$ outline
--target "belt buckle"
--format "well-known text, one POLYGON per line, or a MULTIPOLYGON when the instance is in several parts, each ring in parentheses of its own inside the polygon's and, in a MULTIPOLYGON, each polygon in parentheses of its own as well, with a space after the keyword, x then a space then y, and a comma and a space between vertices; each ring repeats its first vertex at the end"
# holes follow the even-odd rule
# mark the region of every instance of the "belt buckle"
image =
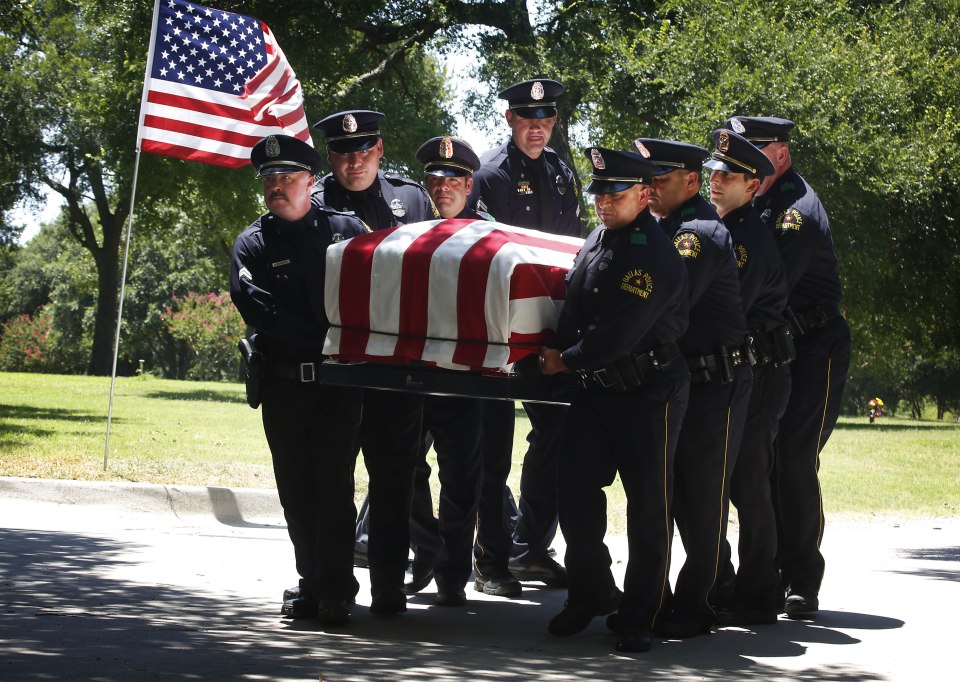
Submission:
POLYGON ((602 368, 593 372, 593 376, 596 381, 604 388, 611 388, 613 385, 613 381, 610 379, 606 368, 602 368))
POLYGON ((305 383, 313 382, 316 380, 315 367, 315 363, 311 362, 304 362, 299 364, 300 382, 305 383))

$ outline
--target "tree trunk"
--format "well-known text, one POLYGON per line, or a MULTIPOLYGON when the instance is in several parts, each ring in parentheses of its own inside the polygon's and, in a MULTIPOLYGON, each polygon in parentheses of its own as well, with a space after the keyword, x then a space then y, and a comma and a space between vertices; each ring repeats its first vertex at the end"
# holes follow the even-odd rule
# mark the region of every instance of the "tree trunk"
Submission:
POLYGON ((100 213, 99 217, 103 233, 102 246, 93 253, 97 269, 98 285, 97 307, 95 317, 90 360, 88 370, 91 375, 106 376, 111 374, 113 366, 113 357, 118 308, 119 280, 119 249, 121 241, 122 221, 118 216, 100 213))

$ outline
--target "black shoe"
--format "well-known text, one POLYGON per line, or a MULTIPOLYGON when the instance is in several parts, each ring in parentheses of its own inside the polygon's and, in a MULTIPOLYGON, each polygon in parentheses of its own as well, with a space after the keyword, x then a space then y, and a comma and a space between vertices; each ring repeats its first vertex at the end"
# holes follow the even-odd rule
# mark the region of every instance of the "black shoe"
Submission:
POLYGON ((649 651, 652 645, 652 634, 649 629, 641 628, 627 628, 620 632, 615 647, 617 651, 636 653, 645 652, 649 651))
POLYGON ((295 599, 300 596, 300 586, 298 585, 293 587, 285 589, 283 592, 283 597, 282 601, 286 602, 290 600, 295 599))
POLYGON ((672 614, 656 624, 654 630, 658 636, 670 639, 680 639, 689 638, 709 633, 712 625, 712 618, 711 620, 680 616, 672 614))
POLYGON ((330 626, 339 626, 346 625, 350 619, 350 607, 353 600, 341 599, 320 599, 317 611, 317 618, 322 624, 330 626))
POLYGON ((317 617, 319 605, 317 601, 311 597, 303 596, 297 598, 285 601, 281 608, 281 614, 286 617, 295 619, 312 618, 317 617))
POLYGON ((565 607, 558 615, 551 619, 548 625, 548 632, 554 636, 565 637, 578 633, 585 629, 595 617, 605 615, 617 609, 622 597, 622 592, 614 587, 603 601, 571 606, 569 600, 565 603, 565 607))
POLYGON ((613 612, 608 615, 606 619, 606 628, 612 632, 618 633, 624 630, 623 619, 619 612, 613 612))
POLYGON ((438 585, 438 588, 434 603, 439 606, 448 606, 453 607, 464 606, 467 602, 466 594, 464 589, 453 586, 445 585, 438 585))
POLYGON ((510 573, 520 581, 539 581, 552 588, 567 588, 567 570, 555 560, 549 556, 535 562, 516 562, 509 565, 510 573))
POLYGON ((407 611, 406 598, 402 591, 397 591, 379 595, 373 598, 369 610, 370 614, 381 616, 392 616, 407 611))
POLYGON ((791 593, 786 597, 785 608, 785 612, 788 618, 798 620, 814 620, 818 611, 819 605, 817 596, 811 596, 798 593, 791 593))
POLYGON ((429 585, 434 578, 434 570, 432 564, 425 564, 414 561, 409 574, 410 578, 404 585, 403 590, 404 594, 409 595, 417 594, 429 585))
POLYGON ((355 549, 354 554, 354 558, 353 563, 354 567, 361 568, 369 568, 368 554, 366 552, 362 552, 355 549))
POLYGON ((510 597, 510 598, 519 596, 522 592, 522 586, 519 581, 510 572, 503 574, 497 573, 485 575, 477 574, 474 585, 474 589, 479 592, 493 596, 510 597))
POLYGON ((766 610, 743 607, 737 607, 728 609, 718 609, 716 622, 718 626, 723 627, 735 626, 740 627, 756 625, 775 624, 778 619, 778 612, 771 610, 766 610))

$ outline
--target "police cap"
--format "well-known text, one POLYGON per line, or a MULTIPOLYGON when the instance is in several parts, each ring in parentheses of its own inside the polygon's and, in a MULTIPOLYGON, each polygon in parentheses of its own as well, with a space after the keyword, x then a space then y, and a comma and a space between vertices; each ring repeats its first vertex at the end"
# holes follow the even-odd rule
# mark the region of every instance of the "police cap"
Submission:
POLYGON ((321 171, 322 163, 322 155, 310 144, 292 136, 279 134, 265 137, 256 144, 251 151, 251 163, 257 171, 257 178, 267 175, 300 171, 307 171, 314 175, 321 171))
POLYGON ((792 120, 776 117, 760 117, 734 116, 727 119, 724 127, 741 135, 755 145, 761 148, 772 142, 788 142, 790 133, 796 125, 792 120))
POLYGON ((588 147, 583 150, 592 165, 591 184, 585 189, 591 194, 609 194, 623 191, 636 184, 651 184, 651 176, 663 174, 660 168, 638 154, 630 151, 620 151, 599 147, 588 147))
POLYGON ((684 169, 694 172, 698 172, 702 170, 703 161, 709 154, 705 148, 699 146, 681 142, 646 138, 637 138, 634 142, 636 149, 644 158, 660 167, 663 172, 669 172, 679 169, 684 169))
POLYGON ((526 118, 544 119, 553 117, 557 115, 557 98, 565 91, 565 87, 557 81, 549 79, 532 79, 515 84, 501 91, 498 96, 508 101, 509 109, 519 116, 526 118))
POLYGON ((774 174, 775 170, 771 162, 761 150, 745 138, 733 131, 723 128, 715 131, 713 135, 713 142, 714 148, 708 161, 704 163, 704 168, 732 173, 743 173, 758 177, 762 177, 774 174))
POLYGON ((431 139, 422 144, 416 153, 416 159, 424 165, 424 174, 429 175, 451 177, 472 175, 481 165, 478 157, 470 145, 464 140, 458 137, 444 136, 438 136, 431 139))
POLYGON ((325 136, 327 147, 331 150, 338 153, 345 153, 364 150, 374 146, 380 137, 379 123, 386 116, 379 112, 367 110, 352 110, 335 113, 314 124, 314 128, 321 130, 325 136))

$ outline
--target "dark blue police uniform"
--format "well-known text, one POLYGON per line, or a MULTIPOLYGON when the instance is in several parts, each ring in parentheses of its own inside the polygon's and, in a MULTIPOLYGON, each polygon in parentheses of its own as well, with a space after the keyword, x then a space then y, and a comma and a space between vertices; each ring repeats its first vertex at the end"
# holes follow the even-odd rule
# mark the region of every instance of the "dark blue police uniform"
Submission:
MULTIPOLYGON (((660 227, 670 236, 686 267, 689 278, 689 326, 679 344, 691 370, 691 386, 687 414, 681 430, 675 464, 673 515, 687 555, 675 583, 671 614, 659 627, 667 636, 690 636, 706 632, 715 620, 715 600, 721 553, 728 520, 730 479, 739 446, 752 383, 747 344, 747 334, 732 239, 714 209, 697 193, 659 221, 660 227)), ((636 143, 649 159, 667 172, 700 172, 707 149, 677 142, 642 138, 636 143)))
MULTIPOLYGON (((385 615, 406 611, 406 601, 403 585, 410 544, 409 523, 414 475, 421 440, 422 398, 412 394, 366 389, 363 396, 363 417, 360 428, 360 443, 369 478, 368 497, 368 557, 371 585, 371 613, 385 615)), ((435 209, 424 189, 414 181, 379 172, 377 177, 367 190, 356 192, 345 191, 332 174, 325 177, 312 199, 315 204, 354 212, 374 230, 388 229, 397 225, 436 218, 435 209)), ((380 139, 379 124, 384 114, 363 110, 355 110, 330 115, 314 126, 323 131, 329 150, 339 153, 349 153, 370 148, 380 139)))
MULTIPOLYGON (((776 483, 781 581, 787 592, 787 612, 800 614, 816 612, 825 563, 819 548, 823 530, 823 510, 818 477, 819 455, 836 423, 850 359, 850 330, 841 312, 842 292, 838 265, 826 212, 814 190, 796 171, 789 167, 753 204, 765 222, 773 228, 789 282, 789 306, 799 327, 795 329, 796 359, 791 365, 792 385, 789 402, 780 423, 777 442, 776 483)), ((774 142, 788 142, 794 123, 785 118, 734 116, 724 124, 760 146, 774 142)))
MULTIPOLYGON (((512 509, 513 501, 506 483, 511 464, 515 423, 515 406, 507 401, 488 401, 484 406, 484 480, 478 517, 477 543, 475 553, 479 590, 482 580, 506 578, 508 556, 511 571, 522 580, 540 580, 551 586, 562 587, 565 583, 564 571, 548 554, 557 526, 557 457, 560 429, 566 410, 564 406, 523 403, 531 425, 521 476, 519 509, 512 509)), ((497 222, 580 238, 582 230, 579 203, 579 183, 574 172, 547 146, 536 160, 525 155, 512 140, 480 156, 481 168, 476 172, 468 205, 491 214, 497 222)), ((548 79, 536 79, 512 85, 498 95, 507 100, 514 115, 526 118, 550 118, 557 115, 556 98, 564 92, 562 84, 548 79)))
MULTIPOLYGON (((408 594, 417 592, 428 584, 431 576, 435 575, 437 586, 436 604, 456 607, 467 602, 464 588, 472 571, 472 554, 482 475, 481 433, 482 401, 474 398, 445 396, 427 396, 424 401, 424 418, 425 436, 414 485, 413 509, 411 515, 411 537, 414 556, 411 579, 404 587, 408 594), (431 443, 436 453, 440 483, 439 518, 434 518, 431 492, 429 484, 430 470, 426 455, 431 443)), ((416 154, 427 176, 468 178, 481 164, 469 144, 457 137, 441 136, 425 141, 416 154)), ((490 216, 464 207, 454 219, 491 220, 490 216)))
MULTIPOLYGON (((567 544, 565 562, 568 573, 569 595, 564 610, 549 623, 549 632, 561 637, 583 630, 594 616, 617 610, 618 650, 643 651, 650 647, 650 632, 667 607, 670 542, 670 512, 674 454, 687 401, 690 375, 677 343, 688 324, 687 273, 671 241, 645 207, 631 223, 616 229, 598 228, 588 236, 567 277, 567 294, 558 325, 558 344, 564 364, 581 377, 562 428, 559 472, 560 526, 567 544), (622 599, 611 571, 611 556, 604 542, 607 521, 605 489, 619 473, 627 499, 629 556, 622 599)), ((600 194, 623 191, 638 183, 646 184, 657 169, 637 154, 588 147, 587 154, 596 168, 588 191, 600 194)))
MULTIPOLYGON (((328 324, 323 308, 325 251, 329 243, 367 232, 360 220, 327 208, 312 207, 302 219, 290 222, 268 213, 252 223, 234 241, 230 282, 231 298, 248 326, 256 330, 256 345, 265 362, 261 387, 264 430, 271 452, 278 491, 300 578, 299 600, 285 603, 284 614, 296 617, 317 617, 331 624, 343 624, 358 589, 352 565, 353 531, 355 515, 353 472, 361 406, 360 390, 318 384, 313 368, 322 360, 323 343, 328 324)), ((282 136, 273 136, 274 142, 254 147, 254 163, 263 175, 270 171, 262 156, 263 146, 276 145, 273 172, 292 172, 307 169, 284 165, 284 161, 296 162, 311 156, 303 142, 282 136)))
MULTIPOLYGON (((788 363, 792 358, 789 347, 790 338, 784 315, 788 292, 785 270, 771 232, 749 202, 730 211, 721 219, 731 235, 739 275, 741 298, 756 357, 753 384, 742 438, 731 480, 731 501, 737 509, 739 522, 739 567, 735 574, 730 558, 730 543, 724 543, 718 603, 725 607, 720 616, 721 623, 742 625, 775 622, 782 597, 775 561, 777 544, 776 522, 771 484, 778 424, 789 398, 790 378, 788 363)), ((774 172, 773 166, 760 149, 732 131, 719 130, 714 133, 714 152, 704 166, 713 171, 746 175, 746 179, 767 177, 774 172)))

